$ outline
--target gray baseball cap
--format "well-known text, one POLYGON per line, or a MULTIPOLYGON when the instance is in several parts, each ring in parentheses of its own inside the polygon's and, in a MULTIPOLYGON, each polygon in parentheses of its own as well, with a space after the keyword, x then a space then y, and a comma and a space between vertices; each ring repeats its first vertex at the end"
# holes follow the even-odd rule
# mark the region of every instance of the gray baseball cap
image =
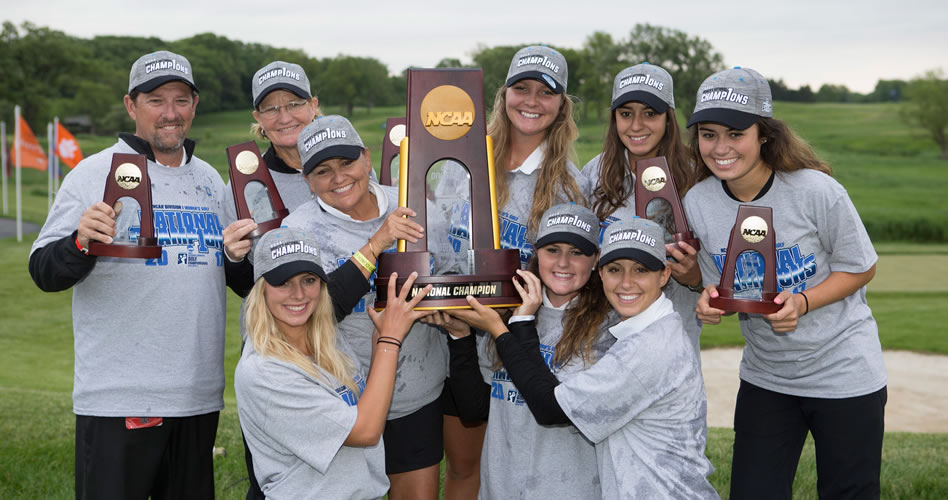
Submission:
POLYGON ((317 165, 327 159, 339 157, 355 160, 362 154, 365 147, 359 135, 349 121, 344 117, 337 115, 319 116, 299 134, 297 146, 303 164, 302 173, 307 176, 317 165))
POLYGON ((556 93, 560 94, 565 92, 567 87, 568 73, 567 63, 565 57, 557 51, 545 45, 523 47, 513 56, 508 72, 505 85, 508 87, 523 79, 535 79, 545 84, 556 93))
POLYGON ((544 212, 538 233, 535 248, 539 248, 554 243, 568 243, 574 246, 587 256, 594 254, 598 248, 598 237, 600 230, 600 222, 594 213, 582 206, 574 203, 567 203, 553 206, 544 212))
POLYGON ((664 245, 664 229, 656 223, 639 217, 635 217, 630 220, 617 222, 608 226, 602 241, 602 246, 598 266, 601 267, 617 259, 629 259, 637 261, 647 268, 653 271, 664 269, 666 253, 664 245))
POLYGON ((675 105, 674 101, 673 82, 671 75, 662 68, 645 62, 622 70, 616 75, 613 88, 611 110, 613 111, 624 104, 631 101, 642 102, 658 113, 664 113, 670 108, 674 109, 675 105))
POLYGON ((262 100, 271 92, 278 89, 286 90, 302 98, 308 99, 312 97, 310 89, 310 82, 303 68, 299 65, 282 61, 275 61, 266 65, 255 73, 252 82, 252 91, 253 107, 257 108, 262 100))
POLYGON ((194 82, 191 64, 185 57, 168 51, 158 51, 141 57, 133 63, 130 72, 128 92, 129 94, 136 90, 145 93, 150 92, 164 84, 173 81, 181 81, 187 84, 195 91, 199 91, 194 82))
POLYGON ((301 273, 310 273, 314 274, 324 281, 328 281, 327 276, 321 265, 319 248, 315 237, 308 231, 296 228, 283 227, 272 230, 263 235, 255 246, 253 262, 255 283, 261 276, 272 286, 279 286, 295 275, 301 273))
POLYGON ((713 74, 703 82, 698 90, 695 110, 688 122, 688 127, 701 122, 719 123, 733 129, 744 130, 752 125, 761 117, 772 117, 772 94, 767 80, 757 72, 748 68, 736 67, 713 74))

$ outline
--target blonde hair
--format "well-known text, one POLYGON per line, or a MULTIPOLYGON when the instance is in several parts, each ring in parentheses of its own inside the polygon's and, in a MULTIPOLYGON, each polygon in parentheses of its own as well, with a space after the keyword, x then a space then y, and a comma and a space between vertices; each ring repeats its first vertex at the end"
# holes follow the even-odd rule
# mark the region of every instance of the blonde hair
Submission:
MULTIPOLYGON (((528 222, 528 229, 531 233, 536 231, 543 213, 558 201, 560 193, 566 196, 566 201, 586 205, 586 200, 572 175, 567 170, 567 160, 575 160, 574 142, 578 136, 578 130, 573 118, 573 104, 570 97, 564 94, 558 114, 545 133, 546 147, 533 194, 533 200, 528 222)), ((504 163, 508 160, 511 150, 510 121, 506 111, 506 86, 502 86, 496 93, 492 110, 487 127, 487 134, 494 138, 495 180, 498 207, 503 207, 510 198, 509 188, 504 163)))
POLYGON ((247 297, 245 306, 245 326, 248 333, 248 338, 256 352, 261 355, 292 363, 315 378, 329 384, 333 383, 325 377, 327 373, 356 393, 360 392, 353 378, 354 364, 348 355, 338 349, 336 341, 336 327, 332 304, 326 284, 322 282, 317 306, 307 323, 306 343, 308 348, 313 354, 311 358, 289 343, 266 304, 265 293, 265 280, 261 277, 256 282, 247 297))

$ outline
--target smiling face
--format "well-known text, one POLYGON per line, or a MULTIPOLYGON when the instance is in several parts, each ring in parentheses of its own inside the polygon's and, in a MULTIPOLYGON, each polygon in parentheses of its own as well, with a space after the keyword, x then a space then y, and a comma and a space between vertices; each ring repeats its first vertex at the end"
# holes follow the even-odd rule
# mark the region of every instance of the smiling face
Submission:
POLYGON ((289 337, 294 338, 304 333, 306 324, 318 305, 322 282, 316 275, 308 273, 296 274, 278 287, 265 282, 264 294, 266 306, 276 321, 279 328, 289 337))
POLYGON ((134 100, 129 96, 125 95, 125 105, 129 115, 136 123, 136 135, 149 143, 161 163, 168 165, 168 161, 162 161, 162 157, 172 159, 171 164, 176 164, 181 158, 174 158, 174 154, 180 156, 182 147, 195 115, 198 97, 192 94, 192 89, 185 83, 178 80, 163 84, 150 92, 138 94, 134 100))
POLYGON ((714 176, 727 182, 734 192, 743 191, 755 193, 765 184, 772 170, 763 161, 760 155, 762 140, 759 136, 759 128, 756 123, 745 130, 731 129, 724 125, 712 123, 698 123, 698 144, 701 157, 714 176))
POLYGON ((624 104, 615 110, 616 129, 621 141, 629 152, 629 159, 631 164, 640 159, 652 158, 656 156, 661 141, 665 135, 665 130, 667 119, 666 113, 658 113, 643 103, 631 101, 624 104))
POLYGON ((603 284, 603 289, 607 299, 623 321, 637 315, 645 310, 660 297, 663 287, 669 279, 671 268, 667 265, 663 270, 652 271, 637 261, 626 259, 615 259, 599 269, 600 276, 603 284))
POLYGON ((296 149, 298 135, 316 116, 317 107, 316 98, 308 99, 302 98, 286 90, 278 89, 267 94, 253 113, 254 117, 264 130, 268 139, 277 146, 296 149))
POLYGON ((558 115, 563 98, 563 94, 557 94, 543 83, 532 79, 526 79, 516 82, 505 90, 506 114, 511 123, 512 130, 522 135, 531 136, 538 134, 545 134, 558 115))
POLYGON ((579 249, 568 243, 553 243, 544 246, 537 250, 539 276, 546 288, 547 297, 553 306, 558 307, 570 301, 588 281, 597 258, 596 254, 588 256, 583 254, 579 249))
POLYGON ((370 176, 371 162, 368 150, 364 150, 358 159, 353 160, 340 157, 330 158, 318 164, 305 176, 312 192, 324 202, 357 220, 365 220, 378 216, 376 203, 373 199, 368 188, 370 176))

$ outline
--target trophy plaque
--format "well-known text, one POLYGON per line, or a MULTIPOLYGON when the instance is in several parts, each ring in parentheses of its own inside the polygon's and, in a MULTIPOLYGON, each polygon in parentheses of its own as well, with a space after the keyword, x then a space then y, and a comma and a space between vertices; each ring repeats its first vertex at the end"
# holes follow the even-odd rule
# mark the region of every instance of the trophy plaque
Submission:
POLYGON ((469 275, 431 275, 427 233, 415 243, 399 240, 397 252, 385 252, 379 257, 375 309, 385 308, 388 283, 392 272, 398 272, 397 287, 401 287, 412 271, 419 273, 410 295, 418 294, 428 283, 434 287, 415 309, 424 310, 453 309, 470 309, 465 296, 470 295, 486 306, 498 308, 516 306, 523 303, 512 282, 520 265, 520 252, 516 249, 501 249, 491 139, 485 132, 485 125, 482 72, 478 69, 408 69, 407 138, 401 142, 399 181, 399 205, 409 207, 416 212, 418 222, 427 223, 426 199, 428 170, 440 160, 452 160, 464 165, 470 173, 471 233, 471 260, 474 272, 469 275))
POLYGON ((249 141, 226 148, 229 165, 229 173, 238 219, 252 218, 257 224, 257 228, 249 233, 244 239, 256 238, 273 229, 280 227, 282 221, 289 213, 280 197, 268 168, 262 158, 254 141, 249 141))
MULTIPOLYGON (((779 295, 776 289, 776 263, 775 236, 772 226, 772 208, 747 205, 739 205, 736 221, 731 231, 725 259, 725 263, 717 289, 719 298, 710 298, 709 306, 731 312, 739 312, 761 314, 770 314, 778 311, 783 306, 772 301, 779 295), (740 256, 747 251, 757 252, 763 261, 763 277, 754 263, 745 264, 746 269, 742 281, 757 281, 761 283, 761 299, 735 297, 734 288, 736 266, 740 256)), ((751 255, 747 255, 744 259, 745 263, 751 255)))
POLYGON ((406 137, 406 119, 402 117, 387 118, 386 125, 386 131, 383 138, 380 171, 380 183, 384 185, 394 186, 397 179, 392 179, 392 170, 391 163, 395 156, 399 155, 399 152, 402 139, 406 137))
POLYGON ((107 179, 103 196, 103 202, 114 207, 121 197, 135 198, 140 208, 140 233, 136 244, 105 243, 94 241, 90 242, 89 251, 90 255, 129 258, 161 258, 162 249, 154 235, 153 208, 150 183, 147 170, 146 155, 115 153, 112 158, 111 168, 107 179))
POLYGON ((674 226, 673 231, 665 221, 658 221, 667 231, 675 242, 684 242, 692 246, 696 250, 700 250, 700 243, 691 230, 684 213, 681 202, 674 179, 669 169, 666 158, 662 156, 636 161, 636 180, 634 188, 635 208, 635 213, 644 218, 653 218, 646 215, 649 203, 657 199, 665 200, 671 209, 674 226))

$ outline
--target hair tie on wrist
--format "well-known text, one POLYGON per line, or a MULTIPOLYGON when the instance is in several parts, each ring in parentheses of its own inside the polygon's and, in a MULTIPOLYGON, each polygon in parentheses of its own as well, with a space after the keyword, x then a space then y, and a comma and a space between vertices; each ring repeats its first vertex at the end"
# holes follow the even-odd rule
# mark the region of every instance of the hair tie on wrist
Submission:
POLYGON ((387 343, 401 347, 402 343, 401 341, 393 337, 387 336, 379 336, 377 343, 387 343))
POLYGON ((808 314, 809 308, 808 298, 804 292, 800 292, 799 294, 803 296, 805 301, 805 310, 804 315, 808 314))

